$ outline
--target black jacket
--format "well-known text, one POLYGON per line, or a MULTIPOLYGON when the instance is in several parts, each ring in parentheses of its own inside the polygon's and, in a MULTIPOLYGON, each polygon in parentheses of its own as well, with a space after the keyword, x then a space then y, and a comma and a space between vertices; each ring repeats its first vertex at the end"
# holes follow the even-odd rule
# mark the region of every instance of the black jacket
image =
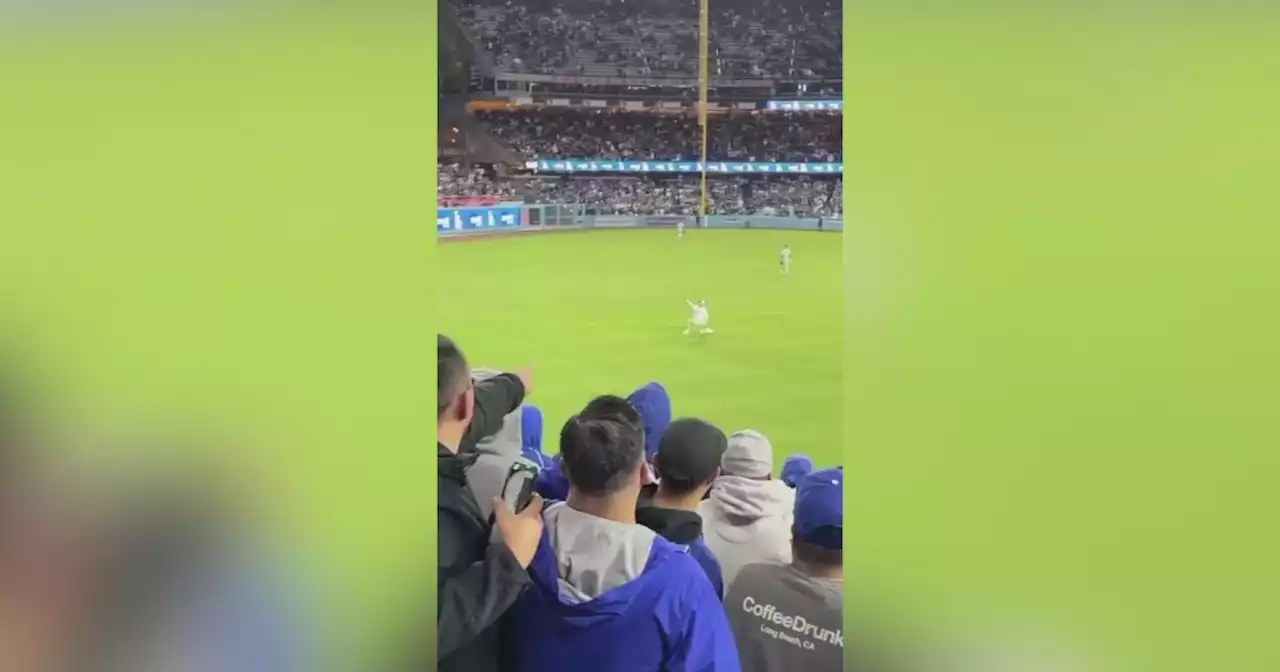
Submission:
POLYGON ((437 668, 440 672, 487 672, 500 670, 500 642, 499 621, 531 582, 529 576, 503 542, 490 543, 491 527, 488 519, 483 516, 466 481, 466 468, 475 460, 474 444, 501 427, 503 417, 519 406, 523 399, 523 388, 517 377, 504 375, 476 385, 476 417, 463 440, 462 452, 455 454, 443 445, 438 445, 438 567, 437 668))
POLYGON ((459 454, 472 453, 480 441, 500 431, 506 416, 518 408, 523 402, 525 392, 522 381, 514 374, 505 373, 476 383, 474 387, 475 393, 475 404, 473 420, 465 433, 459 448, 459 454))
POLYGON ((654 506, 650 499, 642 499, 638 504, 636 512, 636 522, 658 534, 669 541, 678 544, 688 546, 690 555, 702 566, 718 595, 723 599, 724 589, 722 573, 718 559, 706 544, 702 532, 702 519, 698 512, 654 506))

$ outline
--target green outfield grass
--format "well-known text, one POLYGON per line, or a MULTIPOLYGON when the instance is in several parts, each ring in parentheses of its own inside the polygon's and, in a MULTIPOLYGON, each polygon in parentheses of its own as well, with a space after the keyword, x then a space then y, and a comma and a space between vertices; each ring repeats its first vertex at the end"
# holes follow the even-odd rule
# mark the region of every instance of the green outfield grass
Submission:
POLYGON ((770 436, 779 457, 802 451, 824 465, 841 462, 843 324, 840 234, 769 231, 692 231, 681 241, 671 229, 492 238, 451 243, 438 248, 438 328, 458 340, 474 366, 497 367, 534 366, 536 390, 530 401, 543 407, 546 417, 544 450, 555 453, 557 431, 565 419, 595 394, 624 393, 652 379, 664 383, 672 395, 675 416, 701 416, 729 432, 752 427, 770 436), (681 335, 689 312, 684 299, 707 299, 714 333, 700 338, 681 335), (781 275, 777 257, 784 243, 793 247, 792 273, 781 275))

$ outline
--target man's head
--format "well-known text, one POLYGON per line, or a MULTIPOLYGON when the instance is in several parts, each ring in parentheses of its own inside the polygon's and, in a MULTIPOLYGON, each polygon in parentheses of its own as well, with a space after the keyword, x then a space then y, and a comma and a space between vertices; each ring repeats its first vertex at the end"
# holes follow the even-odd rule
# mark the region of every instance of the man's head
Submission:
POLYGON ((742 430, 729 437, 728 446, 721 460, 721 474, 727 476, 736 476, 756 480, 768 480, 772 478, 773 464, 773 449, 768 439, 762 434, 753 430, 742 430))
POLYGON ((721 460, 727 448, 727 439, 723 432, 704 420, 693 418, 684 418, 673 421, 662 436, 654 462, 654 468, 659 478, 659 495, 699 500, 707 492, 720 471, 721 460))
POLYGON ((597 398, 582 413, 569 419, 562 429, 560 437, 560 453, 563 467, 572 492, 590 497, 638 496, 644 459, 644 435, 638 421, 629 420, 625 409, 614 400, 625 402, 617 397, 608 399, 597 398))
POLYGON ((437 398, 438 422, 437 432, 439 442, 453 450, 457 450, 463 436, 473 417, 475 401, 470 369, 463 353, 453 341, 440 333, 438 337, 438 394, 437 398))
POLYGON ((812 460, 806 455, 799 453, 795 453, 785 459, 781 472, 780 478, 787 485, 792 488, 796 488, 801 480, 806 476, 813 472, 814 468, 812 460))
POLYGON ((615 417, 637 427, 643 428, 642 417, 634 405, 626 399, 615 395, 602 395, 590 401, 580 414, 580 417, 602 418, 615 417))
POLYGON ((814 472, 801 479, 797 487, 792 540, 793 555, 797 561, 815 569, 826 572, 834 572, 842 569, 843 497, 843 469, 838 467, 814 472))

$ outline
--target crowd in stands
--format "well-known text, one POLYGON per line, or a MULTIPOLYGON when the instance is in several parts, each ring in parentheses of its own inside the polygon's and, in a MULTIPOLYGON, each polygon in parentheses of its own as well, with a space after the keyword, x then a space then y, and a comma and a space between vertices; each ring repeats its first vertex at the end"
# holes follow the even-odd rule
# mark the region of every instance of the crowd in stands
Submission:
POLYGON ((673 418, 671 399, 662 384, 647 383, 626 397, 605 394, 590 400, 547 439, 559 452, 546 455, 541 411, 526 401, 535 393, 530 372, 505 373, 472 371, 460 347, 442 334, 438 339, 438 555, 437 670, 475 672, 684 670, 766 672, 843 669, 843 469, 817 469, 804 454, 792 454, 780 467, 774 464, 774 448, 762 433, 746 430, 729 435, 699 417, 673 418))
MULTIPOLYGON (((530 159, 554 157, 647 160, 698 160, 701 156, 701 130, 696 116, 590 110, 563 110, 517 109, 477 113, 477 117, 501 141, 523 158, 530 159)), ((759 114, 742 114, 711 119, 708 137, 708 156, 709 160, 776 162, 827 162, 840 160, 842 145, 842 117, 829 114, 772 112, 759 114)))
MULTIPOLYGON (((585 214, 604 215, 695 215, 701 211, 701 186, 699 176, 635 176, 530 176, 499 178, 486 168, 465 169, 456 165, 440 165, 438 192, 441 199, 487 197, 534 203, 571 205, 585 214)), ((733 176, 717 175, 708 179, 707 213, 719 215, 753 215, 807 217, 838 217, 843 211, 843 183, 841 177, 775 176, 733 176)))
MULTIPOLYGON (((533 179, 526 182, 530 201, 580 205, 585 214, 610 215, 691 215, 700 212, 701 186, 698 176, 660 177, 580 177, 567 176, 533 179)), ((730 215, 746 215, 835 217, 843 212, 842 180, 838 177, 767 177, 716 176, 708 180, 707 214, 730 215)))
POLYGON ((439 197, 492 197, 500 199, 519 199, 523 197, 523 190, 518 182, 497 178, 492 169, 481 166, 466 167, 456 163, 437 163, 437 188, 439 197))
MULTIPOLYGON (((520 73, 628 77, 697 76, 699 14, 697 4, 675 0, 632 0, 461 0, 456 10, 475 44, 491 56, 501 71, 520 73)), ((720 0, 711 4, 710 26, 711 75, 720 77, 791 79, 841 76, 842 6, 837 0, 795 0, 787 3, 762 0, 720 0)))

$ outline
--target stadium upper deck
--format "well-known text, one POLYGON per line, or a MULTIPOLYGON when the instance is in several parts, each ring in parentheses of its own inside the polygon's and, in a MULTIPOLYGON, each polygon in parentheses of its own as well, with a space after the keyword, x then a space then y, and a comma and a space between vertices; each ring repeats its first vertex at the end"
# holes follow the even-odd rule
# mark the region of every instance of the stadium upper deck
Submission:
MULTIPOLYGON (((494 69, 502 73, 620 78, 696 77, 698 3, 688 0, 461 0, 456 8, 460 23, 473 42, 491 59, 494 69)), ((838 79, 841 74, 842 14, 840 0, 712 0, 710 10, 710 75, 714 78, 790 80, 805 79, 838 79)))

